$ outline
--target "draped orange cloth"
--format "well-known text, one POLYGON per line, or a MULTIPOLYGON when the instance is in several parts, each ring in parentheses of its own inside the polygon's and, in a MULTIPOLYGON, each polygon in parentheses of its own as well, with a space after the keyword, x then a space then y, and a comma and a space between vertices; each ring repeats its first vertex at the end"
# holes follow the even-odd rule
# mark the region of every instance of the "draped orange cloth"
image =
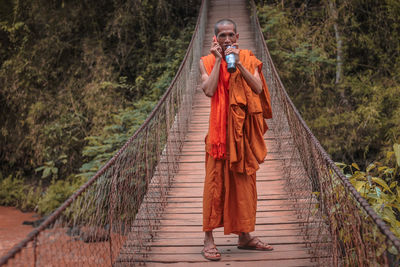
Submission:
MULTIPOLYGON (((208 135, 211 148, 209 152, 215 158, 221 159, 226 157, 226 149, 227 119, 229 104, 229 97, 228 90, 230 74, 227 70, 227 65, 226 61, 222 60, 220 66, 218 83, 216 92, 211 99, 211 109, 209 121, 209 131, 208 135)), ((202 59, 205 66, 214 66, 216 60, 214 56, 210 57, 203 57, 202 59)))
MULTIPOLYGON (((209 231, 219 227, 224 227, 225 234, 254 231, 257 203, 256 172, 267 154, 267 149, 263 137, 268 128, 265 119, 272 118, 272 113, 268 88, 261 70, 263 64, 248 50, 240 50, 239 58, 243 65, 250 73, 259 72, 263 87, 262 93, 258 95, 252 91, 238 69, 230 75, 228 86, 222 94, 229 92, 227 114, 218 113, 225 109, 217 106, 223 101, 213 102, 213 99, 221 99, 220 90, 221 77, 226 69, 220 69, 220 78, 217 89, 212 99, 209 130, 206 140, 206 173, 203 198, 203 231, 209 231), (214 144, 211 138, 214 128, 214 113, 222 117, 226 116, 226 157, 215 157, 214 144)), ((211 54, 202 58, 205 69, 209 75, 215 63, 215 57, 211 54)))

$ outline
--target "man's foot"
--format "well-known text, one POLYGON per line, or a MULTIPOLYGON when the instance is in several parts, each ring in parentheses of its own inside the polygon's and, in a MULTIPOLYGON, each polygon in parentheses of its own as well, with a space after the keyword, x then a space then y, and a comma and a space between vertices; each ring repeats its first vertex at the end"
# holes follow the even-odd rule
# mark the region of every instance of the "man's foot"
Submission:
POLYGON ((213 246, 215 247, 204 247, 202 251, 203 252, 201 252, 205 259, 213 261, 219 261, 221 259, 221 255, 215 245, 213 246))
POLYGON ((273 247, 270 245, 261 241, 258 237, 250 237, 250 235, 248 235, 248 238, 240 238, 239 241, 238 245, 238 249, 252 250, 271 251, 273 250, 273 247))
POLYGON ((212 261, 217 261, 221 259, 221 255, 215 245, 212 231, 207 231, 209 232, 205 232, 204 247, 202 251, 201 252, 204 257, 205 258, 212 261))

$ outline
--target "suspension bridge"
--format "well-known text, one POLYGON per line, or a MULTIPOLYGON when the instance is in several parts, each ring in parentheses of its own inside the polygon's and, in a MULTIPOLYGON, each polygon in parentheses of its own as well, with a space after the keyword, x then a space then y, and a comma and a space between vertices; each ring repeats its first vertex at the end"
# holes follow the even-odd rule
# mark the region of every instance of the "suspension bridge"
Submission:
POLYGON ((168 89, 144 123, 110 161, 30 234, 0 259, 0 266, 134 266, 138 265, 161 266, 203 266, 212 264, 218 266, 399 266, 400 242, 338 169, 309 129, 288 96, 273 64, 258 21, 254 2, 242 0, 203 0, 192 39, 177 74, 168 89), (207 132, 210 101, 199 88, 199 57, 208 54, 213 34, 213 24, 220 18, 230 18, 237 22, 240 48, 252 50, 263 63, 263 70, 271 95, 273 118, 267 121, 269 129, 264 137, 269 153, 257 174, 258 203, 255 235, 274 246, 275 250, 269 252, 237 250, 237 236, 232 235, 224 236, 222 230, 215 231, 215 241, 222 254, 220 262, 208 262, 200 254, 203 245, 202 218, 202 196, 205 171, 205 147, 204 138, 207 132))

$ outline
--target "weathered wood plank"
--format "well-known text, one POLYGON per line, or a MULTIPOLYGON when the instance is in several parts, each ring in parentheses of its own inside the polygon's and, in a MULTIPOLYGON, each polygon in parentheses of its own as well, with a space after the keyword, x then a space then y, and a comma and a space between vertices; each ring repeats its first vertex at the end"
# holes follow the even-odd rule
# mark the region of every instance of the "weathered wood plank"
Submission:
MULTIPOLYGON (((300 267, 313 266, 317 266, 317 264, 312 262, 308 259, 292 259, 288 260, 283 258, 282 260, 276 260, 254 261, 232 261, 212 262, 214 263, 206 262, 176 262, 172 265, 175 267, 188 267, 186 266, 201 267, 209 266, 211 265, 217 267, 227 266, 232 267, 244 267, 242 266, 251 267, 271 266, 276 267, 300 267)), ((166 264, 155 262, 150 262, 145 265, 151 267, 160 266, 165 266, 166 264)))
MULTIPOLYGON (((155 247, 150 250, 144 253, 151 254, 197 254, 201 251, 201 246, 183 246, 177 247, 172 245, 167 247, 155 247)), ((306 249, 306 246, 303 244, 278 244, 274 246, 274 250, 282 252, 285 251, 289 252, 290 251, 297 251, 306 249)), ((232 245, 226 246, 221 245, 219 248, 220 252, 224 254, 227 253, 248 254, 251 253, 261 253, 258 251, 252 251, 237 249, 233 243, 232 245)), ((129 252, 125 252, 123 253, 129 254, 129 252)))
MULTIPOLYGON (((299 251, 282 251, 266 252, 250 253, 252 252, 244 253, 234 253, 234 250, 230 253, 225 253, 221 260, 222 262, 227 261, 239 261, 244 259, 249 260, 255 261, 270 260, 276 260, 299 259, 309 259, 310 257, 305 251, 301 250, 299 251)), ((205 260, 200 253, 186 254, 182 254, 151 254, 147 257, 143 257, 141 258, 147 261, 167 263, 174 263, 178 261, 189 262, 204 262, 205 260)), ((132 255, 127 254, 121 256, 127 256, 128 260, 132 255)), ((123 257, 121 257, 121 261, 123 261, 123 257)))

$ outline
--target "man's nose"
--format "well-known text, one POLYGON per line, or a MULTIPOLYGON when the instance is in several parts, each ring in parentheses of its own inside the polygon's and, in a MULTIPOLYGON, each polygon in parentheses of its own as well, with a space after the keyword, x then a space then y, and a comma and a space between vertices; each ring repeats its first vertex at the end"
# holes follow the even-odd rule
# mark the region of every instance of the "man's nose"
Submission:
POLYGON ((230 38, 228 37, 230 36, 226 36, 224 40, 224 42, 231 42, 230 38))

